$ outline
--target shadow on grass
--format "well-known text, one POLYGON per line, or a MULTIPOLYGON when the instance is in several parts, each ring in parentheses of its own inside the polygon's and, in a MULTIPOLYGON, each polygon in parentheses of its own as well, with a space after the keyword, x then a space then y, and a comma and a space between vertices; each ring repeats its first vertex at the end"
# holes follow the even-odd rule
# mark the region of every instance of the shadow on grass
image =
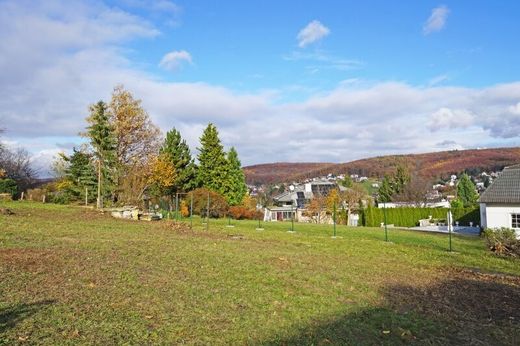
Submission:
POLYGON ((267 345, 350 345, 399 344, 456 345, 464 344, 481 345, 520 345, 520 277, 493 275, 467 271, 451 271, 449 277, 426 286, 389 285, 381 290, 384 303, 380 306, 341 316, 325 321, 315 321, 289 336, 283 335, 261 343, 267 345))
POLYGON ((54 303, 54 300, 45 300, 41 301, 32 303, 25 303, 13 305, 2 309, 0 309, 0 333, 6 332, 9 329, 15 327, 17 323, 29 317, 38 311, 54 303))

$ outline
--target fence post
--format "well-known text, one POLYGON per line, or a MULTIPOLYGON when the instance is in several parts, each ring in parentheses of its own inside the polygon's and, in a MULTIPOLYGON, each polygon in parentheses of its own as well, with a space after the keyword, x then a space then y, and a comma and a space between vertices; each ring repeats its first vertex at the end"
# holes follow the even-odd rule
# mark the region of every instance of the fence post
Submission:
POLYGON ((178 219, 179 207, 178 198, 179 194, 177 193, 176 192, 175 208, 175 220, 178 221, 179 217, 178 219))
POLYGON ((447 218, 448 224, 449 242, 449 251, 452 252, 452 218, 451 207, 448 212, 447 218))
POLYGON ((294 206, 291 206, 292 215, 291 222, 291 232, 294 232, 294 216, 295 218, 294 206))
POLYGON ((386 210, 386 202, 383 202, 383 206, 384 220, 385 236, 385 242, 388 242, 388 232, 387 227, 386 210))
POLYGON ((210 204, 210 195, 208 190, 207 201, 207 215, 206 226, 206 230, 207 232, 209 228, 209 224, 210 210, 209 212, 210 204))
POLYGON ((190 228, 193 228, 193 192, 191 193, 190 206, 190 228))
POLYGON ((333 238, 336 238, 336 203, 334 200, 333 205, 333 225, 334 229, 333 238))

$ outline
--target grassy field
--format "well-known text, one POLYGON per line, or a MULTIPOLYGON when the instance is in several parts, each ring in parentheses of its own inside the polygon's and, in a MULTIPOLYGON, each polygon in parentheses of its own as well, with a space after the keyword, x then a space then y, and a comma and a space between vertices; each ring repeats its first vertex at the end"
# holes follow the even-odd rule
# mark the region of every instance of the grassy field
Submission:
POLYGON ((385 243, 382 229, 338 227, 338 238, 331 239, 332 226, 296 224, 296 233, 288 233, 290 223, 264 223, 265 231, 255 231, 256 222, 234 221, 235 228, 228 228, 226 220, 211 220, 208 232, 197 218, 193 230, 171 221, 137 222, 113 219, 94 211, 75 207, 23 202, 3 203, 16 214, 0 216, 0 344, 237 344, 294 345, 365 344, 520 344, 520 261, 495 257, 486 250, 482 238, 455 237, 453 243, 455 253, 448 253, 448 236, 393 230, 389 233, 391 243, 385 243))

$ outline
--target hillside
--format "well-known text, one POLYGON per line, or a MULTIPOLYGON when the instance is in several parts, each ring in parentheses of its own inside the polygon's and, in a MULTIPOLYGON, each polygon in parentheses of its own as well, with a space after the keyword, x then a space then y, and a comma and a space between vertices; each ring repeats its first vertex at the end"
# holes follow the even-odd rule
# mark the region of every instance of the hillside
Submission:
POLYGON ((491 171, 500 170, 505 166, 520 163, 520 147, 508 148, 480 149, 446 151, 430 153, 401 155, 382 156, 358 160, 346 163, 333 164, 329 163, 278 163, 257 165, 244 167, 247 183, 272 183, 298 181, 331 173, 337 175, 346 173, 372 177, 381 177, 391 172, 400 164, 406 166, 412 174, 431 179, 446 177, 454 173, 465 171, 491 171))
POLYGON ((282 182, 286 181, 290 177, 298 175, 304 172, 310 172, 322 170, 326 170, 328 168, 337 166, 337 164, 331 163, 270 163, 266 164, 261 164, 244 167, 243 169, 246 176, 246 180, 248 184, 268 184, 282 182))

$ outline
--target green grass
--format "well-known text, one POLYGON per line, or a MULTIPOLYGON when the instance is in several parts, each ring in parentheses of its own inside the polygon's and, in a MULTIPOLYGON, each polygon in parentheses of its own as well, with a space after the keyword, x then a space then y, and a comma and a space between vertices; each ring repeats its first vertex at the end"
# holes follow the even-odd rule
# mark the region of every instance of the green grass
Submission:
POLYGON ((198 217, 193 220, 194 230, 171 221, 143 222, 117 220, 84 208, 22 202, 5 203, 16 215, 0 217, 0 343, 71 344, 264 344, 400 344, 404 343, 439 344, 481 343, 488 344, 518 344, 520 337, 520 261, 496 257, 486 250, 482 238, 454 237, 453 246, 455 253, 448 253, 448 236, 390 229, 390 243, 384 243, 384 232, 377 228, 349 228, 338 225, 336 238, 332 240, 332 226, 295 224, 295 233, 288 233, 291 223, 263 223, 264 231, 254 230, 259 223, 252 221, 233 221, 234 228, 226 227, 228 220, 210 220, 208 232, 198 217))

